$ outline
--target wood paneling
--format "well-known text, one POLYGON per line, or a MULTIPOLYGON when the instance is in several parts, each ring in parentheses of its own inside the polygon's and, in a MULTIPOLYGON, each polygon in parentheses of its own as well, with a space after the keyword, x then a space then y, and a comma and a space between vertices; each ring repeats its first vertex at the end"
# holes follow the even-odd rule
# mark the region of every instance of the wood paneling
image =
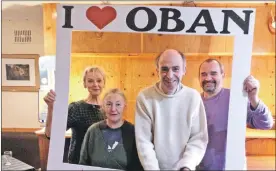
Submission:
POLYGON ((275 156, 247 156, 247 170, 259 170, 257 171, 266 170, 274 170, 276 169, 275 164, 275 156))
MULTIPOLYGON (((119 87, 126 95, 128 103, 127 109, 125 116, 130 122, 134 122, 134 111, 135 103, 138 92, 142 89, 155 83, 159 79, 155 70, 154 60, 155 54, 143 54, 135 56, 129 56, 126 54, 116 54, 118 55, 110 54, 85 54, 87 55, 79 54, 72 54, 72 60, 70 82, 70 102, 82 99, 87 96, 87 91, 83 88, 82 77, 82 73, 85 68, 92 65, 100 65, 105 71, 107 76, 106 85, 104 92, 110 88, 119 87)), ((252 59, 252 73, 261 83, 260 93, 259 94, 261 99, 267 104, 275 116, 275 107, 275 58, 271 56, 264 57, 260 56, 254 56, 252 59)), ((187 72, 183 79, 183 84, 201 91, 198 78, 198 68, 202 61, 208 58, 207 56, 203 57, 193 56, 187 56, 187 72)), ((231 82, 232 56, 214 56, 213 58, 217 59, 224 64, 226 76, 224 82, 225 87, 230 88, 231 82)))
POLYGON ((253 129, 247 128, 246 133, 246 155, 249 156, 275 156, 276 152, 275 154, 275 129, 273 130, 263 130, 253 129))
POLYGON ((275 55, 275 35, 274 35, 269 32, 268 25, 268 21, 272 10, 275 17, 275 2, 274 5, 258 6, 256 8, 256 15, 255 26, 253 46, 253 52, 255 53, 274 52, 274 57, 275 55))
POLYGON ((41 128, 2 128, 2 132, 30 132, 34 133, 36 131, 40 129, 41 128))
POLYGON ((44 52, 45 56, 48 55, 55 55, 56 53, 56 16, 55 18, 56 10, 56 4, 48 3, 50 4, 43 4, 43 19, 44 27, 43 25, 44 31, 44 52))
POLYGON ((252 138, 246 139, 246 155, 249 156, 275 156, 276 152, 275 154, 275 137, 273 138, 264 138, 260 139, 258 138, 250 139, 252 138))
MULTIPOLYGON (((72 51, 74 53, 139 53, 137 52, 145 53, 157 53, 167 48, 175 48, 187 53, 197 53, 214 54, 214 53, 222 55, 226 53, 233 54, 233 37, 221 36, 203 36, 181 35, 167 35, 149 34, 127 33, 106 33, 84 32, 73 32, 72 51)), ((273 35, 269 32, 267 24, 271 10, 275 13, 275 4, 271 3, 267 4, 263 3, 255 4, 246 4, 242 3, 234 4, 233 3, 229 4, 201 3, 200 2, 195 4, 199 7, 213 7, 236 8, 245 8, 249 7, 256 8, 256 15, 253 48, 253 54, 258 55, 263 54, 268 55, 275 54, 275 35, 273 35)), ((46 4, 43 6, 44 10, 44 25, 45 53, 46 55, 55 54, 56 43, 56 21, 52 14, 57 10, 55 4, 46 4)), ((179 4, 175 5, 179 7, 179 4)))
POLYGON ((41 170, 45 171, 47 167, 48 155, 49 151, 49 147, 50 141, 46 138, 45 134, 44 129, 40 129, 42 130, 39 130, 35 132, 38 138, 39 147, 40 157, 39 155, 40 159, 41 170))
POLYGON ((77 53, 97 53, 95 52, 110 53, 114 52, 121 53, 125 53, 129 52, 138 53, 140 52, 141 46, 140 34, 136 33, 118 33, 100 32, 78 31, 74 31, 72 34, 72 52, 77 53))
POLYGON ((257 56, 253 58, 251 68, 251 74, 259 80, 261 85, 259 94, 263 101, 267 104, 270 109, 274 114, 275 115, 275 68, 275 56, 267 57, 266 57, 257 56))
POLYGON ((267 130, 255 129, 251 128, 247 128, 246 131, 246 137, 250 139, 254 139, 258 138, 263 139, 275 138, 276 134, 275 136, 275 129, 267 130))
POLYGON ((213 53, 217 53, 222 54, 226 52, 227 53, 232 53, 233 51, 233 37, 225 36, 216 36, 218 37, 210 36, 204 36, 182 35, 172 35, 144 34, 144 44, 143 48, 145 53, 157 53, 162 51, 168 48, 172 48, 177 49, 183 52, 192 53, 206 53, 204 54, 213 53), (228 45, 229 47, 226 46, 228 45))

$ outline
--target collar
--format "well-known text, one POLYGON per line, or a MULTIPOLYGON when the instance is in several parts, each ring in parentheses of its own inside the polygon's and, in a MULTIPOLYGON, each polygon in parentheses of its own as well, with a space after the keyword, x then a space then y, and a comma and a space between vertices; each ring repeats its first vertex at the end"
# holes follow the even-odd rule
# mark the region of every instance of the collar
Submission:
MULTIPOLYGON (((180 82, 177 87, 175 92, 172 94, 175 94, 181 90, 182 89, 182 85, 180 82)), ((160 82, 158 82, 158 88, 162 93, 167 94, 162 90, 160 82)))

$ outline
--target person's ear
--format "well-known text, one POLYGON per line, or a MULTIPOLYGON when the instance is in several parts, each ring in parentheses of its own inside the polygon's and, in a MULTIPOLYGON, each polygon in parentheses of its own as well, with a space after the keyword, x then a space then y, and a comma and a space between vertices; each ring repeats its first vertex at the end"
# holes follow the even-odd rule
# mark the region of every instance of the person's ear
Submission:
POLYGON ((222 76, 222 78, 225 78, 225 73, 223 71, 222 76))
POLYGON ((186 64, 183 68, 183 76, 186 75, 186 64))
POLYGON ((159 77, 159 70, 160 69, 156 68, 156 72, 158 77, 159 77))
POLYGON ((225 78, 224 65, 221 66, 222 78, 225 78))
POLYGON ((87 88, 85 81, 83 81, 83 84, 84 88, 87 88))

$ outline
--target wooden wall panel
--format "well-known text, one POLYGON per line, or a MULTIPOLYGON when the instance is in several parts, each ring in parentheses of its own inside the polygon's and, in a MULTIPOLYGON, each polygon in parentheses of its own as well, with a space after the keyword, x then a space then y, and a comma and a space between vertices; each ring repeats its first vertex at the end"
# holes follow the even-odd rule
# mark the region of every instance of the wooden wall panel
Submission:
POLYGON ((41 128, 2 128, 2 132, 31 132, 32 133, 40 129, 41 128))
POLYGON ((260 81, 261 86, 259 94, 263 101, 267 104, 270 109, 274 114, 275 115, 275 68, 275 56, 267 57, 257 56, 253 58, 251 67, 252 67, 251 71, 254 76, 260 81))
POLYGON ((226 52, 229 53, 229 52, 233 52, 233 41, 233 37, 225 36, 216 36, 218 37, 210 36, 203 36, 181 35, 170 35, 150 34, 144 34, 143 40, 144 39, 143 45, 144 53, 158 53, 168 48, 174 48, 186 53, 218 53, 222 54, 226 52), (227 41, 232 42, 232 43, 227 43, 229 44, 228 51, 226 51, 226 43, 227 41))
POLYGON ((275 2, 274 5, 258 6, 256 8, 256 14, 255 27, 253 43, 253 52, 256 53, 273 52, 275 56, 275 39, 276 37, 269 32, 268 27, 268 20, 270 15, 271 17, 271 9, 273 14, 275 17, 275 2))
POLYGON ((118 33, 100 32, 78 31, 74 31, 72 34, 72 52, 75 53, 110 53, 114 52, 119 53, 128 53, 126 52, 139 53, 141 50, 141 43, 140 34, 136 33, 118 33))
POLYGON ((56 53, 56 19, 55 15, 56 11, 56 4, 43 4, 43 17, 44 27, 43 25, 44 31, 44 55, 55 55, 56 53))
POLYGON ((275 162, 275 156, 271 155, 273 156, 247 156, 247 170, 252 170, 252 171, 254 170, 259 171, 263 170, 261 171, 268 170, 275 170, 276 167, 275 162))
POLYGON ((109 55, 100 57, 95 57, 92 55, 87 55, 91 57, 82 57, 82 55, 77 55, 72 55, 72 60, 70 76, 69 89, 69 102, 80 100, 87 96, 87 90, 83 88, 82 75, 85 68, 92 65, 96 65, 100 66, 105 70, 106 74, 106 85, 101 96, 101 98, 108 89, 116 87, 121 89, 126 95, 128 103, 126 111, 125 118, 131 122, 134 122, 134 109, 137 93, 143 88, 156 82, 159 79, 155 73, 153 58, 149 60, 150 59, 144 58, 140 59, 137 57, 128 58, 128 56, 118 56, 110 57, 109 55))
POLYGON ((49 145, 50 145, 49 141, 45 136, 44 134, 40 135, 37 134, 38 138, 39 147, 40 159, 41 170, 47 170, 48 155, 49 153, 49 145))
MULTIPOLYGON (((107 84, 104 93, 107 89, 117 87, 125 92, 128 102, 125 118, 131 122, 134 122, 134 111, 136 98, 140 90, 155 83, 158 79, 154 63, 154 55, 143 57, 130 57, 126 55, 111 56, 111 55, 93 57, 93 54, 84 56, 80 54, 74 54, 72 60, 71 74, 70 81, 70 101, 75 101, 86 97, 87 91, 83 88, 82 79, 82 73, 85 67, 92 65, 98 65, 103 67, 107 75, 107 84)), ((260 97, 269 107, 274 116, 275 114, 275 58, 270 56, 270 57, 257 56, 252 58, 252 74, 261 82, 260 97)), ((186 85, 194 88, 201 92, 198 77, 198 68, 202 61, 209 57, 187 56, 187 72, 182 81, 186 85)), ((214 58, 219 60, 224 64, 226 76, 224 80, 224 86, 230 89, 231 83, 232 57, 228 56, 214 56, 214 58)))
POLYGON ((258 138, 254 139, 246 139, 246 155, 249 156, 275 156, 275 138, 267 139, 268 138, 261 139, 257 139, 258 138))
POLYGON ((105 90, 116 87, 120 88, 120 67, 121 63, 120 61, 120 57, 108 58, 103 57, 101 58, 95 57, 81 58, 83 57, 78 58, 73 56, 71 63, 72 61, 71 67, 69 89, 70 93, 69 102, 70 102, 82 99, 87 97, 87 91, 83 86, 83 72, 86 68, 90 66, 95 65, 102 67, 105 71, 106 77, 107 82, 105 86, 105 90))

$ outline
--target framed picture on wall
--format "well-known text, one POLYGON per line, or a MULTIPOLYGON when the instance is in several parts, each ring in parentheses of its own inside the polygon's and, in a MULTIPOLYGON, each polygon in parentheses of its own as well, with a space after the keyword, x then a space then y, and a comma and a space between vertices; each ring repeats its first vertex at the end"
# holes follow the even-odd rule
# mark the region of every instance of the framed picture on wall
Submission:
POLYGON ((39 55, 35 54, 2 54, 2 91, 11 91, 32 92, 38 92, 40 87, 39 65, 38 63, 39 55))

